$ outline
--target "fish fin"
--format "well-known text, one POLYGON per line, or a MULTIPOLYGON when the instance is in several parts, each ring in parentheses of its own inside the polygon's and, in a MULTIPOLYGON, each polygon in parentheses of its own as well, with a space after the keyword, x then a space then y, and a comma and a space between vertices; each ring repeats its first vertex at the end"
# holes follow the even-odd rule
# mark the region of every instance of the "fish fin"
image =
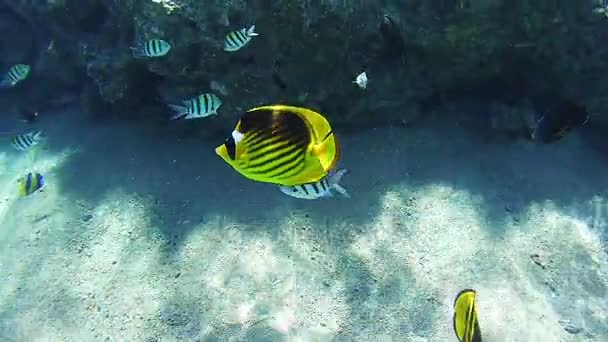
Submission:
POLYGON ((4 79, 2 80, 0 80, 0 89, 3 88, 10 88, 14 86, 16 84, 8 80, 4 79))
POLYGON ((36 140, 43 141, 47 139, 46 137, 41 135, 42 133, 42 131, 38 131, 36 132, 32 132, 32 138, 36 140))
POLYGON ((139 59, 143 59, 149 57, 147 56, 146 56, 141 46, 138 46, 134 47, 130 47, 132 54, 133 57, 139 59))
POLYGON ((255 31, 255 25, 253 25, 248 29, 247 34, 249 37, 258 36, 259 34, 253 31, 255 31))
POLYGON ((188 108, 184 106, 180 105, 168 104, 168 105, 175 113, 175 115, 170 117, 170 120, 173 120, 179 118, 183 116, 187 116, 188 114, 187 109, 188 111, 188 108))
POLYGON ((338 184, 336 184, 333 186, 333 190, 334 189, 345 197, 350 199, 351 197, 350 195, 345 188, 338 184))
POLYGON ((329 176, 330 188, 334 189, 345 197, 347 198, 351 198, 350 194, 348 193, 346 189, 339 184, 340 181, 343 176, 349 172, 347 169, 342 169, 337 171, 329 176))

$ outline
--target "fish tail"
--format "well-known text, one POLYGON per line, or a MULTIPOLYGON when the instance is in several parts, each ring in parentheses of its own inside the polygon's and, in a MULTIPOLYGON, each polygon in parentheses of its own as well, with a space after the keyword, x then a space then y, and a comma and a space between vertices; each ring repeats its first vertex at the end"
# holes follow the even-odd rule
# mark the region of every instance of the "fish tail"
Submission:
POLYGON ((42 131, 38 131, 32 134, 32 138, 35 140, 42 140, 46 139, 45 137, 41 135, 42 133, 42 131))
POLYGON ((3 79, 1 80, 0 81, 0 88, 9 88, 15 85, 14 84, 12 81, 11 81, 7 79, 3 79))
POLYGON ((172 120, 175 119, 188 115, 188 109, 186 106, 180 105, 168 104, 168 105, 175 113, 175 115, 169 118, 172 120))
POLYGON ((258 36, 258 33, 255 32, 255 25, 253 25, 248 29, 247 34, 249 37, 258 36))
POLYGON ((334 189, 341 194, 347 198, 351 198, 351 197, 345 188, 340 185, 339 183, 342 177, 349 172, 347 169, 341 169, 330 175, 329 178, 330 187, 334 189))
POLYGON ((144 50, 142 46, 137 46, 135 47, 130 47, 132 54, 133 57, 136 58, 145 58, 147 57, 144 50))

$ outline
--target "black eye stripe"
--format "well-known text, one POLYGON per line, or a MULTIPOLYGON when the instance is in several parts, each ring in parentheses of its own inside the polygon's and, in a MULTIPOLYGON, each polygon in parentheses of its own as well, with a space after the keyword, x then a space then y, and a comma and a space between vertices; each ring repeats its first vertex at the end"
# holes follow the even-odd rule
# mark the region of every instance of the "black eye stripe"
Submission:
POLYGON ((224 144, 226 147, 228 155, 231 158, 229 159, 235 160, 236 158, 236 144, 233 137, 231 136, 227 138, 224 144))

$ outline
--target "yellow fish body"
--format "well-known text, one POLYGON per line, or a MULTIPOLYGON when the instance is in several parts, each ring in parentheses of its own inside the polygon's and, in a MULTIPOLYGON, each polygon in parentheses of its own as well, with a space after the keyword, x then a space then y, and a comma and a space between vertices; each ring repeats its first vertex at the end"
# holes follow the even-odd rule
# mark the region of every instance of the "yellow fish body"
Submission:
POLYGON ((475 302, 476 292, 470 289, 466 289, 457 294, 454 305, 453 327, 459 342, 481 342, 481 334, 477 317, 476 304, 475 302))
POLYGON ((317 182, 324 178, 335 166, 339 158, 339 147, 335 136, 329 122, 321 114, 305 108, 282 105, 271 105, 254 108, 246 112, 242 115, 230 137, 221 145, 216 148, 216 153, 238 172, 247 178, 256 181, 288 186, 317 182))

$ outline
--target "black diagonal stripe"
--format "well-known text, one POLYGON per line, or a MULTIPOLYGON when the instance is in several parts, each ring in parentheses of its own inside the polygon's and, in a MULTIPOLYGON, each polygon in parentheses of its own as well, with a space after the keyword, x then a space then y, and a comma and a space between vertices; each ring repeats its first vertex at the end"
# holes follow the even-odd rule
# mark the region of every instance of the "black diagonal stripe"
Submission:
POLYGON ((239 47, 239 43, 237 42, 237 38, 235 37, 235 33, 233 32, 231 32, 228 36, 227 38, 229 39, 231 46, 232 47, 234 48, 239 47))
POLYGON ((267 176, 276 179, 284 179, 289 178, 285 176, 289 173, 292 176, 298 173, 290 172, 294 169, 299 169, 300 171, 305 167, 304 160, 304 154, 298 154, 293 158, 275 166, 272 173, 268 173, 267 176))
POLYGON ((208 94, 204 94, 202 99, 205 107, 205 111, 204 112, 205 114, 209 113, 209 106, 210 106, 208 94))
POLYGON ((301 187, 307 196, 308 194, 309 196, 308 188, 307 190, 306 185, 302 185, 301 187))
POLYGON ((19 145, 22 149, 25 149, 30 146, 29 145, 26 140, 24 136, 20 136, 18 137, 19 145))
POLYGON ((317 194, 319 193, 319 189, 316 183, 311 183, 312 188, 313 188, 315 193, 317 194))
POLYGON ((15 145, 20 149, 23 149, 24 148, 21 138, 22 140, 21 136, 18 136, 14 137, 14 141, 15 145))
POLYGON ((274 136, 276 137, 271 137, 267 139, 259 139, 259 143, 255 144, 247 144, 248 148, 247 149, 250 155, 254 155, 259 152, 269 147, 273 146, 278 146, 280 145, 284 147, 285 144, 289 143, 289 140, 283 139, 285 138, 278 136, 274 136))
POLYGON ((333 132, 333 130, 330 130, 321 141, 325 141, 333 132))
POLYGON ((292 158, 293 154, 296 153, 299 155, 305 155, 305 145, 299 144, 291 145, 293 144, 286 144, 271 150, 261 152, 257 155, 251 158, 250 159, 250 165, 252 169, 257 168, 271 168, 267 165, 271 165, 282 164, 285 160, 285 158, 292 158))
POLYGON ((261 150, 269 146, 274 145, 283 145, 286 143, 290 143, 294 144, 298 143, 302 143, 306 144, 306 140, 305 142, 304 139, 299 139, 296 137, 292 137, 288 136, 289 132, 285 131, 277 131, 273 132, 263 132, 267 134, 259 135, 258 138, 246 144, 248 148, 248 152, 252 155, 261 150))
POLYGON ((310 133, 307 124, 297 114, 289 112, 275 113, 271 110, 257 110, 244 113, 239 122, 240 131, 247 136, 247 146, 253 147, 265 140, 275 136, 285 136, 285 139, 296 142, 305 141, 306 145, 310 143, 310 133))
POLYGON ((253 131, 251 129, 246 140, 246 143, 249 148, 253 148, 257 145, 264 142, 278 137, 282 139, 289 139, 291 138, 287 135, 291 135, 289 131, 285 129, 275 129, 269 128, 271 129, 264 129, 253 131))
POLYGON ((327 180, 325 179, 323 179, 320 183, 321 186, 324 192, 325 191, 327 190, 327 188, 326 184, 325 184, 327 180))
POLYGON ((272 130, 266 130, 261 133, 256 139, 251 141, 247 144, 251 150, 256 150, 260 149, 259 145, 266 144, 264 141, 272 140, 278 143, 288 141, 295 143, 303 143, 307 145, 309 141, 308 136, 298 134, 292 130, 287 127, 282 126, 278 126, 272 130))
POLYGON ((295 149, 283 155, 282 154, 282 159, 276 158, 262 164, 258 165, 259 169, 248 168, 255 174, 265 174, 272 177, 279 176, 283 173, 289 171, 280 169, 294 163, 296 164, 303 163, 304 159, 304 154, 300 151, 295 149))
POLYGON ((264 132, 258 131, 253 131, 244 135, 243 142, 243 143, 248 145, 253 141, 258 141, 259 143, 259 138, 262 134, 264 132))
POLYGON ((232 48, 233 48, 233 44, 230 38, 230 34, 226 36, 225 43, 227 47, 232 48))
POLYGON ((295 152, 304 153, 303 147, 306 145, 300 144, 288 144, 284 145, 280 145, 273 149, 262 151, 256 155, 250 156, 250 168, 254 168, 270 164, 275 162, 279 162, 283 159, 286 158, 295 152), (265 157, 269 157, 265 159, 265 157))
POLYGON ((247 142, 247 146, 253 146, 258 144, 263 141, 268 140, 280 135, 281 136, 286 134, 286 132, 282 130, 275 130, 271 129, 262 129, 258 131, 250 131, 249 137, 246 142, 247 142), (252 135, 255 134, 255 136, 252 135))
POLYGON ((11 82, 17 81, 19 77, 16 71, 16 67, 14 67, 10 69, 8 75, 9 73, 8 77, 11 82))
POLYGON ((300 173, 305 167, 305 162, 300 162, 302 163, 299 163, 293 167, 292 167, 287 170, 283 170, 286 172, 282 172, 279 176, 274 177, 278 180, 287 179, 288 179, 300 173))
POLYGON ((245 44, 246 42, 246 37, 243 31, 237 31, 236 34, 236 36, 239 41, 239 46, 241 46, 245 44))

